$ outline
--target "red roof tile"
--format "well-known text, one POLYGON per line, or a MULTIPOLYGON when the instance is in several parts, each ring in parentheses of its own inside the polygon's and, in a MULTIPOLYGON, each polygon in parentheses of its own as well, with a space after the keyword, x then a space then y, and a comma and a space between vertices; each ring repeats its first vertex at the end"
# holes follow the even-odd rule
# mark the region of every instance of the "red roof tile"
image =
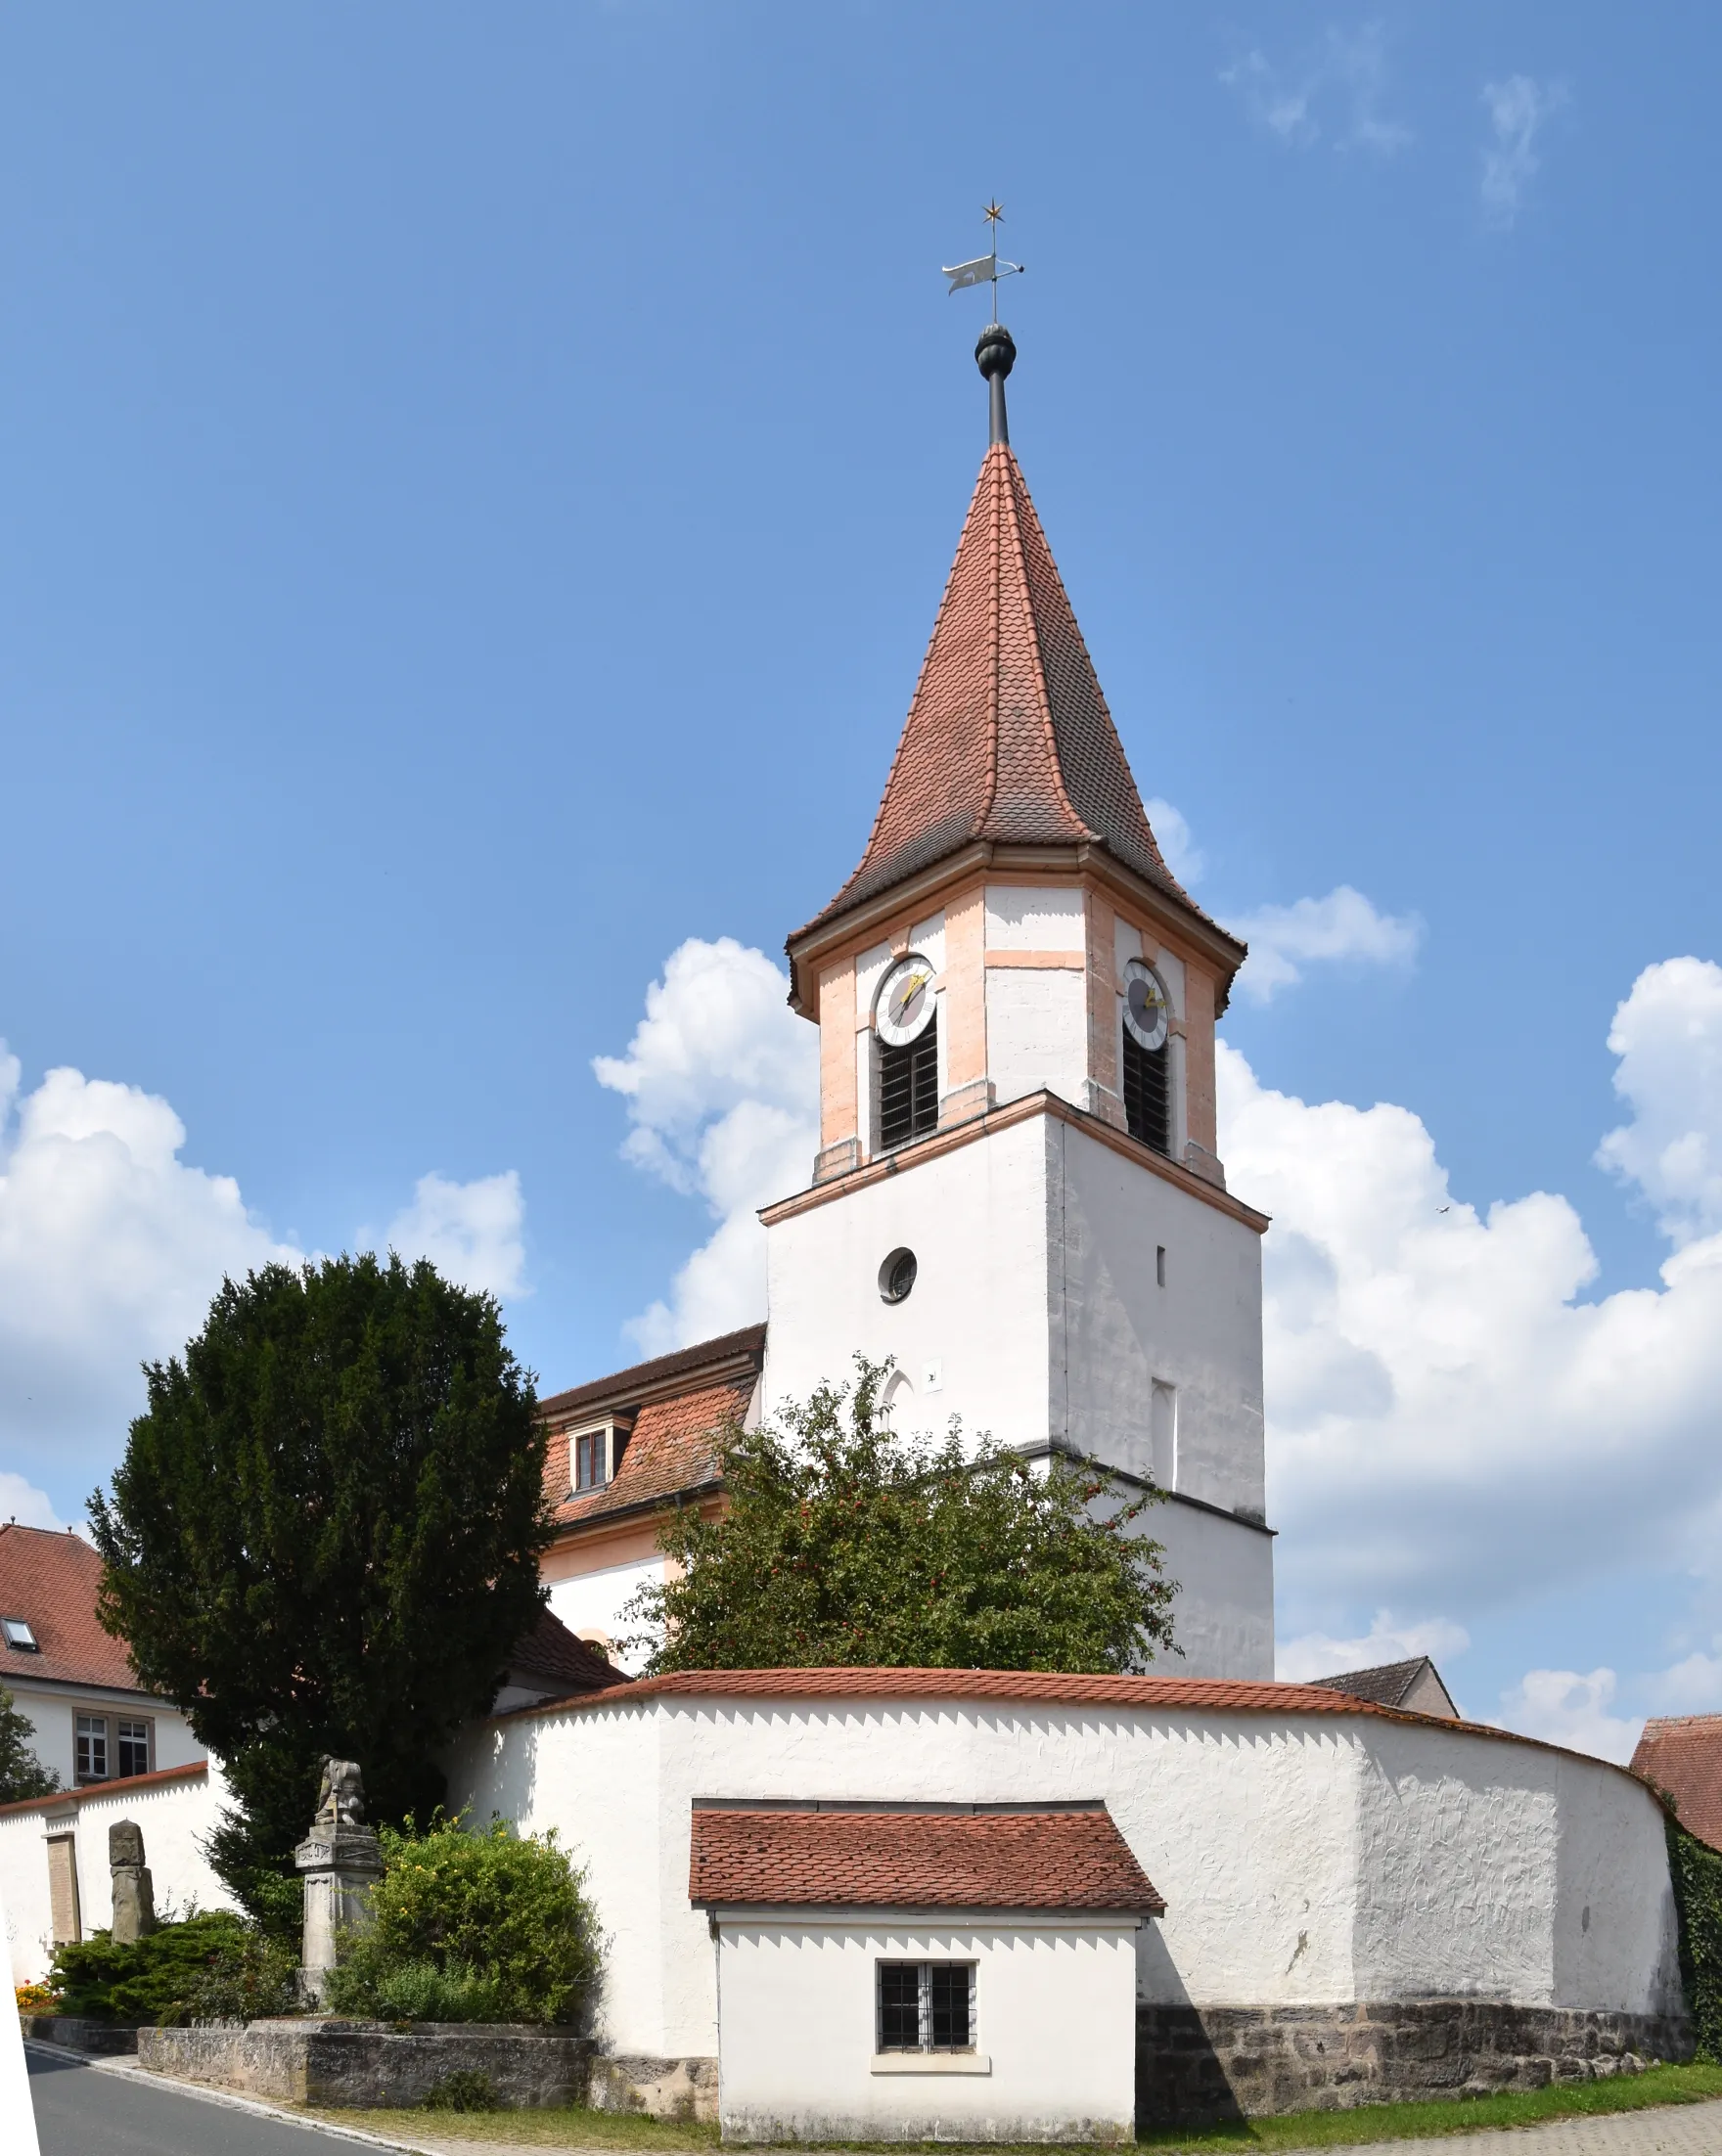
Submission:
POLYGON ((67 1807, 76 1808, 83 1803, 159 1786, 206 1777, 209 1771, 209 1760, 204 1759, 184 1765, 56 1791, 42 1797, 15 1800, 0 1807, 0 1817, 11 1817, 45 1808, 58 1812, 67 1807))
POLYGON ((140 1689, 125 1644, 104 1632, 96 1617, 96 1602, 104 1566, 96 1550, 80 1537, 9 1523, 0 1527, 0 1617, 22 1617, 29 1623, 41 1651, 33 1653, 0 1645, 0 1683, 29 1677, 133 1690, 140 1689))
POLYGON ((1722 1850, 1722 1714, 1649 1720, 1631 1761, 1631 1771, 1673 1798, 1679 1823, 1713 1848, 1722 1850))
POLYGON ((637 1413, 618 1471, 605 1487, 571 1498, 567 1433, 551 1438, 546 1460, 546 1487, 558 1527, 570 1526, 644 1505, 663 1503, 713 1487, 718 1477, 718 1437, 726 1425, 745 1415, 754 1383, 748 1374, 733 1382, 708 1386, 645 1405, 637 1413))
POLYGON ((549 1608, 542 1609, 533 1628, 517 1642, 509 1658, 509 1679, 529 1685, 543 1683, 564 1694, 599 1690, 630 1682, 624 1673, 615 1668, 600 1650, 568 1630, 549 1608))
POLYGON ((861 864, 831 904, 790 943, 974 840, 1037 844, 1099 841, 1130 869, 1204 919, 1171 874, 1153 834, 1112 720, 1017 460, 1008 446, 996 443, 987 452, 884 793, 861 864))
POLYGON ((759 1323, 551 1395, 537 1404, 541 1420, 565 1420, 587 1410, 597 1413, 662 1389, 681 1390, 677 1380, 694 1377, 712 1367, 737 1362, 748 1364, 756 1373, 762 1365, 767 1326, 759 1323))
POLYGON ((1166 1905, 1142 1870, 1110 1815, 1099 1807, 1092 1810, 961 1814, 931 1812, 696 1809, 693 1815, 689 1899, 698 1906, 827 1906, 862 1908, 1080 1909, 1161 1912, 1166 1905))

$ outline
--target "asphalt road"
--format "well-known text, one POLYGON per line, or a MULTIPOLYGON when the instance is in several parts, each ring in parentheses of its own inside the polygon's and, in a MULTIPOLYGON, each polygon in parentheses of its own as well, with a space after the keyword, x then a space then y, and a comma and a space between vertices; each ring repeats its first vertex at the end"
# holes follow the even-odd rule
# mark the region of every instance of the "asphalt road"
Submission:
POLYGON ((356 2143, 304 2126, 272 2119, 92 2067, 80 2059, 54 2057, 28 2045, 27 2063, 43 2156, 337 2156, 343 2149, 356 2153, 356 2143))

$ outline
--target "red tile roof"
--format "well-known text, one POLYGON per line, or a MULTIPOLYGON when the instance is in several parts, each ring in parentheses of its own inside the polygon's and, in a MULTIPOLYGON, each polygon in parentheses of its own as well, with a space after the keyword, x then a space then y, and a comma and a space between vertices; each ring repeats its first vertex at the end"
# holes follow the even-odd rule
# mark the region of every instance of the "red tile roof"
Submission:
POLYGON ((617 1472, 604 1488, 570 1497, 569 1438, 566 1431, 551 1437, 546 1458, 546 1488, 558 1527, 570 1526, 646 1505, 662 1504, 714 1488, 718 1478, 718 1438, 725 1426, 745 1415, 754 1383, 748 1374, 734 1382, 713 1385, 648 1404, 639 1410, 617 1472))
POLYGON ((29 1623, 41 1650, 37 1654, 0 1645, 0 1684, 29 1678, 133 1690, 140 1689, 125 1644, 104 1632, 96 1617, 96 1602, 104 1566, 96 1550, 80 1537, 9 1523, 0 1527, 0 1617, 22 1617, 29 1623))
POLYGON ((828 1906, 860 1908, 1078 1909, 1162 1912, 1165 1907, 1106 1810, 961 1814, 906 1811, 744 1810, 694 1810, 689 1899, 697 1906, 828 1906))
POLYGON ((749 1366, 755 1373, 762 1365, 767 1326, 761 1323, 702 1342, 547 1397, 539 1403, 540 1418, 552 1421, 567 1420, 588 1410, 596 1413, 635 1402, 652 1393, 684 1389, 678 1383, 723 1364, 740 1363, 749 1366))
POLYGON ((158 1786, 207 1777, 210 1763, 204 1759, 176 1767, 60 1790, 41 1797, 16 1800, 0 1806, 0 1817, 11 1817, 35 1810, 50 1809, 58 1812, 67 1807, 76 1808, 85 1802, 110 1798, 116 1793, 124 1794, 158 1786))
POLYGON ((1722 1851, 1722 1714, 1654 1719, 1648 1722, 1631 1760, 1631 1771, 1673 1799, 1679 1823, 1710 1846, 1722 1851))
POLYGON ((1205 921, 1172 875, 1156 841, 1094 669, 1016 458, 1008 446, 996 443, 987 451, 884 793, 861 864, 830 905, 791 944, 856 905, 976 840, 1031 844, 1100 842, 1121 862, 1205 921))
POLYGON ((560 1694, 600 1690, 629 1682, 625 1674, 614 1667, 599 1649, 568 1630, 549 1608, 542 1609, 532 1630, 517 1642, 509 1658, 509 1680, 527 1685, 542 1684, 556 1688, 560 1694))

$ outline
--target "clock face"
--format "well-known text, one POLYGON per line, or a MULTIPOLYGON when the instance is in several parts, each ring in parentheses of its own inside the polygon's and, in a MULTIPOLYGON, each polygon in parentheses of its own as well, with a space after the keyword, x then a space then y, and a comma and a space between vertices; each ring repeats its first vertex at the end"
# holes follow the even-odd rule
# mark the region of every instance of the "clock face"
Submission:
POLYGON ((883 982, 876 1010, 876 1023, 881 1038, 891 1047, 907 1046, 923 1032, 934 1013, 933 983, 934 969, 927 959, 912 955, 895 964, 883 982))
POLYGON ((1159 1049, 1167 1039, 1169 1012, 1164 990, 1152 968, 1143 960, 1129 961, 1125 975, 1124 1023, 1142 1049, 1152 1052, 1159 1049))

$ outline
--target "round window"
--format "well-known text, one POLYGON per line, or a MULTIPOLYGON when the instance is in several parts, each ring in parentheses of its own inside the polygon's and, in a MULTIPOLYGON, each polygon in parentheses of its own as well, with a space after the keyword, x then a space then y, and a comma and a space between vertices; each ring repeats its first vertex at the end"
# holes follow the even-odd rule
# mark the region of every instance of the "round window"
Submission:
POLYGON ((915 1284, 918 1269, 915 1253, 905 1247, 893 1250, 884 1261, 879 1274, 879 1287, 882 1298, 888 1303, 899 1303, 906 1299, 915 1284))

